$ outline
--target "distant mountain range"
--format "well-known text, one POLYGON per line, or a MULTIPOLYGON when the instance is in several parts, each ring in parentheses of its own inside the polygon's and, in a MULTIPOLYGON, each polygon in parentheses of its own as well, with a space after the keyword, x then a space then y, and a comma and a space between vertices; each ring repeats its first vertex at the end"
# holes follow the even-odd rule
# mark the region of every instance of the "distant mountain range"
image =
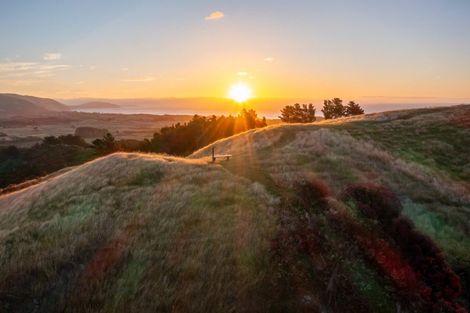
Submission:
POLYGON ((47 98, 41 98, 37 97, 14 94, 2 93, 4 94, 0 94, 0 114, 4 115, 29 114, 38 114, 50 112, 69 111, 69 107, 55 100, 47 98))

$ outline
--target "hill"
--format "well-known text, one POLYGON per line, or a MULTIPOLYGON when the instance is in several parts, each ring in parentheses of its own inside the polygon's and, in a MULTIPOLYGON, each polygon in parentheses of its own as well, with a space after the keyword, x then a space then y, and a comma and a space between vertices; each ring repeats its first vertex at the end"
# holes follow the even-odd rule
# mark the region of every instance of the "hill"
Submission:
POLYGON ((51 99, 46 98, 42 98, 30 96, 26 96, 14 94, 0 94, 0 112, 3 114, 24 115, 31 114, 46 113, 50 111, 69 111, 68 107, 61 103, 51 99))
POLYGON ((278 125, 246 132, 217 142, 198 151, 186 159, 155 155, 118 153, 75 168, 30 187, 0 197, 0 307, 6 312, 370 312, 464 312, 469 302, 470 252, 470 174, 469 170, 470 124, 470 106, 393 112, 301 125, 278 125), (208 158, 213 147, 219 154, 232 153, 232 159, 211 165, 208 158))
POLYGON ((82 104, 71 106, 68 107, 73 110, 88 109, 113 109, 120 108, 120 106, 119 105, 107 102, 103 102, 96 101, 92 102, 87 102, 82 104))

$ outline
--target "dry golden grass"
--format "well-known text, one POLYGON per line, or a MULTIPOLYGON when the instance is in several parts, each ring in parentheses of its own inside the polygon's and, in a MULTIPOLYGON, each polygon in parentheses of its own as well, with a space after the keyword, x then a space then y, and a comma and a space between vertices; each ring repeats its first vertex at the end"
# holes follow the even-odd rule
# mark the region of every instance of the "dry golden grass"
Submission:
MULTIPOLYGON (((48 289, 61 288, 60 298, 65 308, 77 303, 81 310, 98 301, 103 312, 111 311, 116 307, 125 307, 127 312, 138 312, 140 307, 166 311, 173 306, 185 311, 214 312, 231 311, 239 305, 255 304, 268 270, 264 265, 268 256, 269 240, 273 226, 271 210, 276 201, 258 184, 234 176, 216 165, 209 165, 202 161, 150 155, 120 153, 94 161, 32 187, 0 197, 0 281, 13 281, 14 288, 0 290, 0 294, 9 293, 14 297, 23 286, 17 286, 20 273, 33 273, 28 279, 32 293, 30 301, 44 299, 48 289), (75 288, 74 294, 67 294, 67 288, 75 288), (63 277, 63 267, 67 268, 68 278, 63 277)), ((28 307, 29 303, 23 299, 16 308, 20 311, 28 307)), ((56 295, 47 295, 52 302, 56 295)))

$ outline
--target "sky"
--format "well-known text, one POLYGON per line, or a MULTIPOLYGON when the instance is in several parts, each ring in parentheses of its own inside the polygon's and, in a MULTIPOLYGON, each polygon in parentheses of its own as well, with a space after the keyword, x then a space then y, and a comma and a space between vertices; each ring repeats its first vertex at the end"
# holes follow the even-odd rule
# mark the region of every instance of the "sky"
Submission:
POLYGON ((232 85, 243 82, 250 87, 256 98, 290 98, 317 99, 339 97, 350 99, 374 97, 383 99, 422 98, 470 99, 470 0, 259 0, 130 0, 126 1, 94 0, 0 0, 0 91, 64 99, 88 97, 103 98, 226 97, 232 85))

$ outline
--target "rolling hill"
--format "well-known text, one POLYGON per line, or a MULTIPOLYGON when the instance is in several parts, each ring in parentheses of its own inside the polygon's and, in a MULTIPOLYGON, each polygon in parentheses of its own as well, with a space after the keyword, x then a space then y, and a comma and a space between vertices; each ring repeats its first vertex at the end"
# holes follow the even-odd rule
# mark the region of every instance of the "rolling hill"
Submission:
POLYGON ((301 125, 277 125, 250 131, 216 142, 185 159, 159 155, 118 153, 88 163, 47 179, 36 185, 0 197, 0 310, 6 312, 466 312, 470 301, 470 106, 390 112, 301 125), (208 160, 213 147, 218 154, 233 154, 230 160, 213 164, 208 160))
POLYGON ((0 112, 4 115, 17 115, 26 115, 31 114, 46 113, 52 111, 54 112, 67 111, 70 109, 63 104, 57 101, 51 99, 20 95, 16 94, 9 94, 5 93, 0 95, 0 112))

